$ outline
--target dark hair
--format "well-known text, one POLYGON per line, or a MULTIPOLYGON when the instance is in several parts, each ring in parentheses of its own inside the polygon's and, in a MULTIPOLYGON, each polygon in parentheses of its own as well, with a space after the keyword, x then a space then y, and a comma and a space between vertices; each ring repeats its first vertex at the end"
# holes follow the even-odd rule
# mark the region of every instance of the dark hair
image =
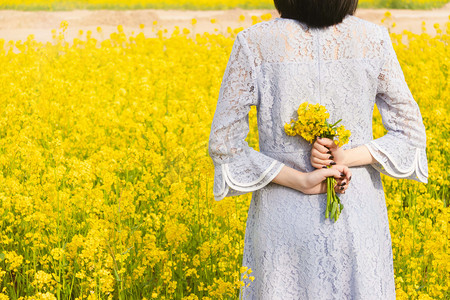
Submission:
POLYGON ((341 23, 342 21, 348 14, 353 15, 358 5, 358 0, 274 0, 275 6, 281 17, 284 18, 297 20, 313 28, 322 28, 341 23))

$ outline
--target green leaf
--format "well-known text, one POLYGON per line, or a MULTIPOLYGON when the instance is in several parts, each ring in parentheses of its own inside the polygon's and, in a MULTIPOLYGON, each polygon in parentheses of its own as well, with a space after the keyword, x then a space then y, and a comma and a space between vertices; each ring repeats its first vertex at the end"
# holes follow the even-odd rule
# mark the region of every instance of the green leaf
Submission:
POLYGON ((337 203, 335 202, 333 202, 331 212, 331 216, 334 216, 337 208, 337 203))

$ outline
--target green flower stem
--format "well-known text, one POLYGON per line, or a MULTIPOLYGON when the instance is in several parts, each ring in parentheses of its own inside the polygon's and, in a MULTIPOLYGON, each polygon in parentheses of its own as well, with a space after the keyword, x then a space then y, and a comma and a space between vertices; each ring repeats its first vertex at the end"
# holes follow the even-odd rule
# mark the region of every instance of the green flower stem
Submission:
POLYGON ((329 208, 331 200, 330 185, 330 177, 327 177, 327 203, 326 207, 325 218, 328 218, 329 216, 329 208))
POLYGON ((336 180, 332 177, 327 177, 327 202, 325 214, 325 218, 335 219, 334 220, 335 223, 338 219, 340 214, 343 208, 343 206, 340 201, 339 197, 337 196, 334 187, 335 183, 336 185, 336 180))

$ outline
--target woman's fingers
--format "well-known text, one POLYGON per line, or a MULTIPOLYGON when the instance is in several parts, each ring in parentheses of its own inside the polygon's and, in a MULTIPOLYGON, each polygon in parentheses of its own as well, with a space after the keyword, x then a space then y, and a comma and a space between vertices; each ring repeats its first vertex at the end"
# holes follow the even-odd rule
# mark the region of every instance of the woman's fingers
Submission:
POLYGON ((337 146, 334 141, 328 138, 317 138, 316 141, 319 144, 329 149, 336 148, 337 148, 337 146))
POLYGON ((350 169, 350 168, 344 165, 334 165, 330 168, 339 170, 345 176, 341 176, 341 178, 345 177, 347 180, 347 182, 349 182, 351 178, 352 173, 350 169))
POLYGON ((323 154, 327 154, 331 155, 331 153, 330 149, 319 143, 317 139, 316 141, 313 145, 313 149, 315 149, 319 152, 323 154))
POLYGON ((332 161, 334 160, 327 159, 329 160, 324 160, 314 157, 312 157, 311 160, 311 165, 316 168, 318 169, 323 168, 327 166, 332 166, 334 162, 332 161))
POLYGON ((311 156, 310 160, 312 166, 318 169, 322 168, 325 166, 329 166, 334 164, 333 158, 334 158, 331 154, 327 153, 329 150, 323 146, 319 144, 317 144, 312 148, 311 152, 311 156), (320 152, 325 150, 325 153, 320 152))
POLYGON ((337 180, 339 180, 343 178, 341 175, 342 172, 340 172, 339 168, 334 168, 335 166, 331 167, 333 168, 322 169, 323 171, 323 175, 325 178, 328 177, 333 177, 337 180))
POLYGON ((336 193, 341 193, 341 194, 345 193, 345 192, 349 186, 350 181, 351 177, 351 172, 349 168, 347 166, 343 165, 335 165, 330 169, 334 169, 340 173, 338 175, 337 172, 332 173, 335 175, 333 175, 336 180, 336 184, 334 188, 335 188, 336 193))
POLYGON ((313 147, 311 151, 311 156, 310 160, 311 164, 313 167, 318 169, 335 164, 334 159, 333 161, 334 157, 331 153, 330 149, 324 145, 320 144, 323 143, 327 145, 331 145, 331 144, 335 145, 333 141, 331 139, 323 138, 324 139, 320 139, 321 143, 317 140, 313 145, 313 147))
POLYGON ((344 194, 347 188, 344 187, 344 188, 337 186, 335 188, 335 192, 340 194, 344 194))
POLYGON ((347 184, 347 179, 344 177, 340 179, 336 179, 336 185, 341 186, 346 186, 347 184))
POLYGON ((349 181, 350 183, 352 173, 350 169, 349 167, 348 169, 348 167, 344 165, 343 172, 344 173, 348 183, 349 181))
POLYGON ((336 179, 335 192, 341 194, 345 192, 349 185, 349 180, 347 176, 351 176, 351 173, 348 167, 341 165, 336 165, 329 168, 325 168, 317 169, 311 172, 305 174, 302 181, 302 192, 307 194, 311 194, 326 193, 327 189, 326 179, 329 177, 332 177, 336 179))
POLYGON ((334 188, 337 193, 345 193, 345 192, 347 189, 349 185, 347 183, 345 178, 344 180, 338 181, 337 182, 337 183, 334 188))
MULTIPOLYGON (((324 160, 332 159, 334 157, 330 154, 325 152, 325 153, 320 152, 318 149, 314 148, 311 151, 311 156, 319 159, 324 160)), ((329 151, 326 148, 324 149, 327 151, 329 151)))

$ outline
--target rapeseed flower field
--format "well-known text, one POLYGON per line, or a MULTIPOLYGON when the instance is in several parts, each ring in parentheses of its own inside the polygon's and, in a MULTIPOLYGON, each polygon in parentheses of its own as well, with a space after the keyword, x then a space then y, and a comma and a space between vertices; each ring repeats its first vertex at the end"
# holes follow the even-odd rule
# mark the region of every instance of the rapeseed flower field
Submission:
MULTIPOLYGON (((251 269, 241 268, 244 233, 250 194, 215 201, 212 194, 213 165, 208 155, 208 137, 222 78, 236 34, 244 28, 229 29, 227 34, 193 34, 193 28, 175 29, 172 33, 154 28, 155 36, 146 36, 141 32, 126 36, 121 25, 104 41, 97 40, 91 31, 83 32, 69 44, 63 37, 69 23, 65 22, 54 33, 53 43, 38 43, 31 34, 26 41, 0 41, 0 228, 0 299, 237 299, 241 276, 254 280, 251 269)), ((427 185, 409 180, 397 180, 383 176, 392 238, 398 299, 448 299, 448 228, 450 137, 448 102, 450 95, 450 21, 432 37, 426 33, 390 34, 412 93, 420 106, 427 132, 430 181, 427 185)), ((250 113, 251 131, 247 139, 250 145, 258 149, 255 108, 250 113)), ((379 114, 374 112, 374 136, 385 134, 379 114)))
MULTIPOLYGON (((274 4, 273 0, 166 0, 164 1, 156 0, 59 0, 13 0, 6 3, 0 3, 0 8, 32 10, 61 10, 84 9, 138 9, 142 8, 165 9, 193 9, 197 10, 214 9, 227 9, 239 7, 246 9, 274 9, 274 4)), ((442 7, 449 0, 359 0, 359 8, 395 8, 418 9, 442 7)))

